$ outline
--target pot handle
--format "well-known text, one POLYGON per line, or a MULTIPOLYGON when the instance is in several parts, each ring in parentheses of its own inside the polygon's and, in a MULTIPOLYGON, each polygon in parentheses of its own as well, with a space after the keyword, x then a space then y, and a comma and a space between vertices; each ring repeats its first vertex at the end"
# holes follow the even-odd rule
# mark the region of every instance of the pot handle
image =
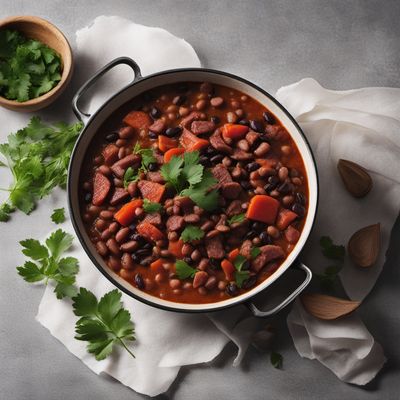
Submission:
POLYGON ((295 299, 307 286, 310 282, 312 278, 312 272, 308 267, 303 264, 299 262, 294 267, 294 268, 302 270, 306 276, 302 283, 284 300, 279 304, 270 310, 264 311, 257 308, 255 304, 251 302, 247 302, 246 305, 255 317, 263 318, 271 316, 277 313, 285 307, 295 299))
POLYGON ((134 79, 130 84, 138 80, 142 77, 140 69, 137 63, 128 57, 120 57, 115 59, 96 72, 93 76, 82 85, 73 98, 72 103, 72 108, 74 113, 79 120, 83 122, 87 121, 91 114, 81 111, 78 104, 81 96, 107 72, 116 66, 122 64, 129 65, 127 66, 131 67, 134 73, 134 79))

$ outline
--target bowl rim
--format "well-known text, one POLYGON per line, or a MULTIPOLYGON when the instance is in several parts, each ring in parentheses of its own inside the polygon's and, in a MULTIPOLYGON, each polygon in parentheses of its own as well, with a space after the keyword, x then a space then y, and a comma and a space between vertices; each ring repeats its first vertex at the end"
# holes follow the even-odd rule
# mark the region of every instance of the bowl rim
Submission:
MULTIPOLYGON (((150 306, 158 308, 166 311, 192 314, 216 312, 236 306, 248 304, 252 299, 270 286, 266 286, 250 296, 240 299, 232 297, 230 304, 217 305, 223 302, 197 303, 182 303, 170 301, 170 303, 176 304, 176 307, 158 303, 147 299, 135 293, 119 283, 104 267, 99 264, 83 237, 76 219, 73 205, 71 181, 72 167, 79 145, 85 132, 90 125, 106 106, 124 92, 139 83, 159 76, 183 72, 201 72, 223 75, 249 86, 258 91, 272 101, 291 122, 297 130, 304 141, 309 153, 315 175, 315 208, 309 230, 300 249, 298 251, 296 258, 284 269, 279 273, 280 267, 270 276, 276 275, 276 277, 270 284, 279 278, 284 272, 295 264, 309 237, 314 226, 318 210, 319 196, 319 178, 317 164, 311 147, 303 131, 295 119, 283 105, 273 96, 268 92, 252 82, 246 79, 231 73, 215 69, 196 67, 170 69, 154 73, 137 79, 123 87, 110 97, 84 121, 84 127, 75 144, 71 157, 68 172, 67 192, 68 198, 68 207, 74 229, 82 246, 90 260, 94 265, 102 274, 108 280, 117 288, 132 298, 150 306), (194 309, 188 308, 184 308, 185 305, 195 305, 200 307, 194 309), (211 309, 208 307, 214 305, 211 309)), ((264 281, 258 284, 254 289, 263 284, 264 281)))
POLYGON ((59 91, 65 88, 69 81, 73 70, 73 53, 69 41, 60 29, 48 20, 37 16, 25 15, 27 16, 11 16, 4 19, 0 20, 0 29, 6 29, 7 25, 22 22, 34 24, 41 26, 46 26, 52 33, 56 37, 63 42, 67 56, 65 58, 60 54, 62 68, 63 68, 60 81, 49 91, 38 97, 23 102, 19 102, 15 100, 10 100, 0 95, 0 104, 6 107, 21 108, 28 108, 33 106, 37 106, 59 93, 59 91))

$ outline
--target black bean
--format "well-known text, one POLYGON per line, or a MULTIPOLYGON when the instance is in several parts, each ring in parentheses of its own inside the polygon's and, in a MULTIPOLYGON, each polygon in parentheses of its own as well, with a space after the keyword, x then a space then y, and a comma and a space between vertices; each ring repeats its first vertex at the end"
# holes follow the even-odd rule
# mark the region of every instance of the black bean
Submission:
POLYGON ((214 148, 215 147, 209 146, 205 149, 204 153, 211 157, 212 156, 218 154, 218 151, 214 148))
POLYGON ((269 183, 264 186, 264 190, 269 193, 270 192, 274 190, 275 190, 276 187, 277 186, 269 183))
POLYGON ((250 128, 255 131, 258 132, 262 132, 264 131, 264 127, 262 123, 260 121, 256 120, 250 120, 250 128))
POLYGON ((210 160, 212 164, 217 164, 221 162, 225 156, 221 154, 217 154, 217 155, 212 156, 210 160))
POLYGON ((105 138, 107 142, 113 142, 119 139, 119 135, 118 132, 114 132, 107 134, 105 138))
POLYGON ((246 239, 252 239, 257 236, 257 232, 253 230, 250 230, 246 233, 245 238, 246 239))
POLYGON ((130 238, 135 241, 136 241, 140 242, 144 240, 144 239, 140 234, 136 233, 132 234, 130 238))
POLYGON ((243 181, 245 180, 241 181, 240 180, 240 184, 244 190, 248 190, 252 189, 252 186, 249 181, 243 181))
POLYGON ((150 112, 151 118, 152 116, 155 120, 156 119, 160 118, 162 114, 160 110, 156 107, 152 107, 152 108, 150 112))
POLYGON ((258 221, 256 221, 252 223, 251 228, 256 231, 259 232, 260 232, 266 228, 266 224, 262 222, 258 221))
POLYGON ((132 260, 136 263, 139 263, 140 262, 140 258, 136 253, 132 253, 131 256, 132 260))
POLYGON ((246 165, 246 169, 249 173, 250 172, 257 170, 259 167, 260 169, 260 164, 256 162, 250 162, 250 163, 246 165))
POLYGON ((135 254, 139 256, 140 257, 145 256, 151 254, 152 250, 152 246, 149 250, 149 248, 142 248, 136 251, 135 254))
POLYGON ((213 123, 217 125, 218 124, 220 123, 220 118, 217 116, 212 116, 210 119, 213 123))
POLYGON ((191 257, 184 257, 183 259, 186 263, 190 265, 193 264, 194 261, 193 261, 191 257))
POLYGON ((271 176, 268 179, 268 183, 275 185, 278 185, 280 181, 278 177, 275 175, 271 176))
POLYGON ((157 170, 158 168, 158 164, 154 162, 150 163, 149 163, 147 167, 149 171, 153 172, 157 170))
POLYGON ((272 243, 272 239, 271 238, 267 233, 267 232, 264 231, 260 233, 259 237, 263 245, 270 244, 272 243))
POLYGON ((275 122, 275 118, 268 112, 264 112, 263 115, 264 120, 269 124, 274 124, 275 122))
POLYGON ((239 293, 239 289, 236 283, 235 283, 232 282, 227 285, 226 290, 227 294, 229 294, 231 296, 235 296, 239 293))
POLYGON ((290 184, 287 182, 283 182, 282 184, 277 187, 277 191, 282 194, 286 194, 290 193, 292 188, 290 184))
POLYGON ((145 243, 142 247, 144 249, 152 249, 153 247, 154 246, 150 243, 149 242, 145 243))
POLYGON ((242 265, 241 270, 244 270, 245 271, 250 269, 250 264, 249 260, 246 260, 242 265))
POLYGON ((137 273, 134 278, 135 283, 138 289, 144 289, 145 285, 142 277, 141 274, 137 273))
POLYGON ((153 140, 158 138, 158 137, 157 133, 153 132, 154 131, 149 131, 148 135, 150 139, 151 139, 153 140))
POLYGON ((136 229, 136 225, 135 224, 131 224, 130 226, 129 224, 129 228, 133 231, 137 230, 136 229))
POLYGON ((85 193, 84 198, 85 202, 87 203, 91 202, 92 198, 92 194, 90 192, 86 192, 88 193, 85 193))
POLYGON ((246 119, 242 119, 237 122, 237 123, 241 125, 249 126, 249 121, 246 119))
POLYGON ((256 275, 252 275, 242 283, 242 288, 244 289, 248 289, 255 285, 257 279, 256 275))
POLYGON ((182 132, 182 127, 178 126, 170 128, 169 128, 165 131, 165 135, 168 137, 174 137, 178 135, 182 132))
POLYGON ((209 261, 209 265, 211 269, 216 270, 220 268, 220 263, 217 259, 213 258, 210 258, 209 261))
POLYGON ((305 209, 302 205, 298 203, 294 203, 292 206, 292 211, 298 215, 299 217, 303 217, 305 214, 305 209))
POLYGON ((260 134, 259 137, 259 138, 262 142, 266 142, 270 144, 271 142, 271 140, 268 134, 262 133, 264 134, 260 134))
POLYGON ((210 167, 211 165, 211 163, 209 157, 202 155, 204 156, 200 156, 199 161, 199 163, 203 165, 205 167, 210 167))
POLYGON ((299 192, 297 192, 296 195, 296 202, 297 202, 302 205, 305 205, 306 203, 306 199, 304 194, 299 192))
POLYGON ((178 95, 180 96, 176 96, 173 100, 173 104, 180 106, 181 105, 185 102, 187 98, 183 95, 178 95))

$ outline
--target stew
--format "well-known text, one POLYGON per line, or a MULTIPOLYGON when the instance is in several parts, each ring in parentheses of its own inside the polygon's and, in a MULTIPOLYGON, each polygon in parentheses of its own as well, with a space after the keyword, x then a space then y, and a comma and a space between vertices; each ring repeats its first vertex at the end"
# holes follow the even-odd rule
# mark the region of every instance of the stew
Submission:
POLYGON ((187 303, 204 303, 221 301, 243 293, 257 285, 276 271, 294 247, 300 236, 307 212, 308 185, 303 160, 292 138, 276 117, 260 103, 239 91, 208 83, 191 82, 158 87, 135 98, 112 115, 99 130, 86 157, 81 175, 81 212, 88 234, 107 266, 133 285, 154 296, 171 301, 187 303))

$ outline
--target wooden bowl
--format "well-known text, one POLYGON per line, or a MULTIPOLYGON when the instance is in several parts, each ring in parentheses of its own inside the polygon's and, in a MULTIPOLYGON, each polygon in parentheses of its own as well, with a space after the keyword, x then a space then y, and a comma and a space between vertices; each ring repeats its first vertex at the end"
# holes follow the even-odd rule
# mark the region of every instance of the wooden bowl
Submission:
POLYGON ((67 39, 59 29, 49 22, 41 18, 34 16, 18 16, 14 17, 10 17, 0 21, 0 30, 5 29, 13 29, 19 31, 29 38, 38 40, 56 51, 61 57, 61 62, 62 74, 61 79, 57 85, 48 92, 36 98, 23 102, 12 101, 0 96, 0 105, 8 109, 21 112, 32 112, 43 108, 51 104, 65 89, 71 78, 73 69, 73 60, 71 48, 67 39))

